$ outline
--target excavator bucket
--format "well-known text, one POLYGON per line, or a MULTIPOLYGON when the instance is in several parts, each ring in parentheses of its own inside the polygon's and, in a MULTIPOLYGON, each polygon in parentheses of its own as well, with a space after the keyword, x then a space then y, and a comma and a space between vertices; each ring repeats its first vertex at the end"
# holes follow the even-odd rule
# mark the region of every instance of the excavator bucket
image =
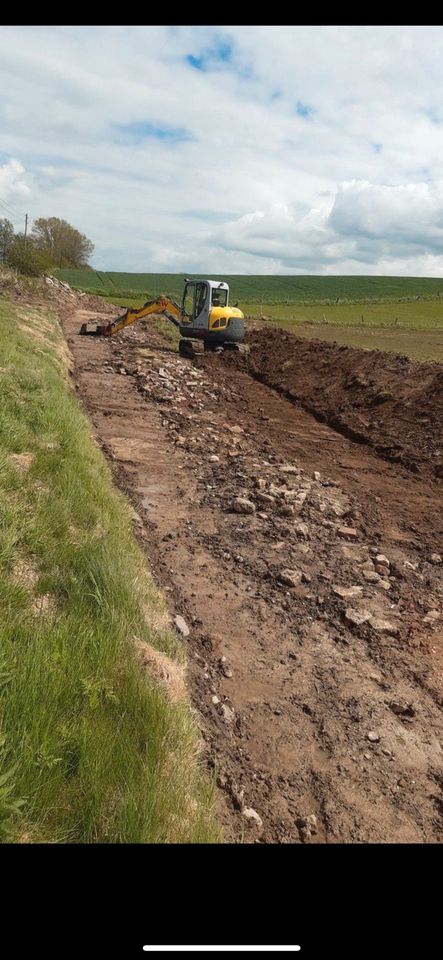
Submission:
POLYGON ((82 335, 91 335, 100 336, 104 334, 104 325, 102 324, 84 322, 81 327, 79 333, 82 335))

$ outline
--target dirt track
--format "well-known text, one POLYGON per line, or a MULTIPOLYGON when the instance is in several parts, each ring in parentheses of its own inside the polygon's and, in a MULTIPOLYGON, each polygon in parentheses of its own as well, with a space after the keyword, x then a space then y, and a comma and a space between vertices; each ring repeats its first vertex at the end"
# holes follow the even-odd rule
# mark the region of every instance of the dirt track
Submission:
POLYGON ((442 633, 441 620, 443 593, 441 485, 420 452, 420 474, 381 457, 369 442, 354 442, 306 411, 300 404, 256 379, 272 377, 268 371, 222 357, 203 357, 194 363, 180 359, 161 335, 138 325, 111 341, 77 336, 82 321, 93 316, 93 311, 63 307, 65 334, 74 357, 76 384, 121 487, 129 493, 140 520, 135 523, 154 573, 170 600, 171 613, 183 615, 189 627, 190 688, 205 738, 207 762, 215 768, 227 838, 279 842, 405 842, 441 840, 443 804, 442 633))

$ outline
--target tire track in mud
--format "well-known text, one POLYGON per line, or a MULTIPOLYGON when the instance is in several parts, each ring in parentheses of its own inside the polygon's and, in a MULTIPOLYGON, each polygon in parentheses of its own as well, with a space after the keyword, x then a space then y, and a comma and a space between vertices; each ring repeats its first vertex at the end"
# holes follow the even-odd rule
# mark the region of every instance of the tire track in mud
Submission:
POLYGON ((155 575, 169 599, 172 614, 182 613, 191 631, 188 639, 190 688, 205 740, 207 762, 215 769, 228 838, 277 842, 414 842, 441 840, 441 769, 443 725, 437 702, 442 690, 441 565, 430 559, 441 543, 439 490, 333 431, 296 406, 217 357, 204 357, 193 365, 177 356, 157 333, 132 328, 111 342, 76 336, 84 316, 79 312, 64 318, 64 329, 75 360, 77 385, 120 486, 128 492, 136 510, 136 528, 155 575))

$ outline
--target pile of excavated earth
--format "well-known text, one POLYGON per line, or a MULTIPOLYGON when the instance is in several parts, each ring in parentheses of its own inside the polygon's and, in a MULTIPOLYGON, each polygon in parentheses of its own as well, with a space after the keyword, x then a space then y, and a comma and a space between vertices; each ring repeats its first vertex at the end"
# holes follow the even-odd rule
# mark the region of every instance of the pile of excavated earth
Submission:
POLYGON ((74 361, 75 388, 94 424, 96 436, 113 469, 115 480, 133 501, 135 533, 168 600, 172 622, 186 639, 189 660, 188 685, 202 732, 205 762, 216 772, 220 812, 227 838, 259 842, 422 842, 442 839, 443 545, 441 443, 442 367, 411 362, 403 357, 302 340, 278 329, 249 330, 250 355, 203 355, 192 362, 178 356, 175 346, 152 324, 142 322, 109 339, 79 337, 81 322, 114 315, 120 308, 51 288, 74 361))

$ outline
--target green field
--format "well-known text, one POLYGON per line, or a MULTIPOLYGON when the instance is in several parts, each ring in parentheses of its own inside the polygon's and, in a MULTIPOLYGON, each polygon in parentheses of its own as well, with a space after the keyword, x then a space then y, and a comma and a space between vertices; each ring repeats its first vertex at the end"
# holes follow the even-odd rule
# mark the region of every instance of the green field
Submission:
MULTIPOLYGON (((423 297, 436 299, 443 296, 443 279, 433 278, 350 276, 332 276, 328 277, 308 276, 256 276, 224 275, 219 278, 225 280, 230 284, 231 301, 262 305, 315 303, 336 304, 337 300, 357 303, 371 301, 379 302, 384 300, 401 301, 423 297)), ((55 271, 56 277, 69 283, 72 287, 96 294, 112 296, 153 298, 161 293, 169 294, 176 299, 181 297, 185 274, 169 274, 102 272, 86 269, 63 269, 55 271)), ((210 276, 201 274, 202 278, 210 276)))

